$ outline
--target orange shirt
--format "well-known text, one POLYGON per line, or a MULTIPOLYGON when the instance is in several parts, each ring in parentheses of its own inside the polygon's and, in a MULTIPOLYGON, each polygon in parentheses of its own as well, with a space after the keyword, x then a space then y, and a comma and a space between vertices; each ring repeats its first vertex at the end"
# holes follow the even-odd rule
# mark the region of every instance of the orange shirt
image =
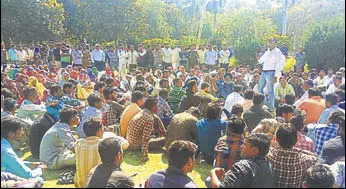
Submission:
POLYGON ((122 137, 126 138, 127 129, 130 121, 137 113, 141 111, 141 108, 135 103, 131 103, 124 111, 121 116, 120 124, 121 128, 121 133, 122 137))
POLYGON ((322 113, 325 109, 325 100, 318 96, 316 96, 304 101, 303 101, 299 107, 300 110, 306 112, 306 124, 315 123, 317 123, 322 113))

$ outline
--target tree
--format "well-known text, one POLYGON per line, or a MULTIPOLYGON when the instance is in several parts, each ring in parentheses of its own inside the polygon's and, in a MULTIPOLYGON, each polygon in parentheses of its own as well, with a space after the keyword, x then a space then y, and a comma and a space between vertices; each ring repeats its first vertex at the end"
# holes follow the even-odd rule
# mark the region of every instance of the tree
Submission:
POLYGON ((329 68, 338 69, 344 64, 345 48, 345 13, 343 13, 332 17, 320 23, 316 23, 310 26, 304 33, 305 45, 305 49, 308 63, 310 68, 327 69, 329 68))

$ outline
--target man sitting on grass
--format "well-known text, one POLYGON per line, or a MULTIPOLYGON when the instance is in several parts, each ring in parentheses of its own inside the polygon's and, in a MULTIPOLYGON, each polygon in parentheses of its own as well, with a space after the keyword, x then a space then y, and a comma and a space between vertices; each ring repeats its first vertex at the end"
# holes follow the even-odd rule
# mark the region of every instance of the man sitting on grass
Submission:
POLYGON ((195 155, 197 150, 197 146, 193 143, 189 141, 178 140, 173 142, 170 146, 168 152, 168 162, 169 166, 166 170, 160 171, 156 173, 151 175, 145 184, 145 188, 198 188, 191 178, 187 176, 187 172, 188 173, 192 172, 195 164, 195 155))
POLYGON ((111 137, 101 141, 98 146, 98 150, 102 163, 90 170, 87 180, 86 188, 103 188, 107 187, 118 188, 134 188, 134 183, 131 178, 131 176, 127 176, 121 169, 120 167, 124 159, 123 154, 123 140, 119 137, 111 137))

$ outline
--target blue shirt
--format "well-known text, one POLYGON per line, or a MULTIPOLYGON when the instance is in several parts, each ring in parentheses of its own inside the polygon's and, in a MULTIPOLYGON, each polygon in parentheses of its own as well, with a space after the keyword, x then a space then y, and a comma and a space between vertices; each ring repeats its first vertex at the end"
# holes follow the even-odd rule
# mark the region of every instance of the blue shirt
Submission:
POLYGON ((102 111, 94 107, 90 106, 85 109, 84 114, 80 123, 77 129, 78 135, 82 138, 86 138, 86 136, 83 129, 83 126, 86 121, 91 118, 98 118, 102 119, 102 111))
POLYGON ((209 51, 209 50, 205 52, 205 57, 206 65, 215 65, 216 63, 217 57, 217 53, 213 50, 214 51, 209 51))
POLYGON ((29 163, 29 162, 24 161, 19 158, 18 157, 14 151, 11 145, 6 139, 2 138, 1 141, 1 172, 9 172, 23 178, 36 178, 41 176, 42 172, 41 168, 37 168, 33 170, 28 167, 29 163))
POLYGON ((221 131, 225 132, 227 124, 228 123, 220 119, 213 120, 211 121, 207 119, 203 119, 198 122, 197 123, 197 139, 199 148, 201 152, 207 156, 213 156, 214 150, 219 138, 221 137, 221 131))
POLYGON ((329 140, 336 137, 337 135, 338 127, 340 127, 336 124, 331 124, 327 125, 318 125, 315 130, 314 150, 314 151, 317 155, 321 155, 322 153, 324 143, 329 140))
POLYGON ((234 92, 234 86, 235 86, 233 82, 229 83, 223 82, 220 87, 219 89, 221 97, 225 99, 227 99, 228 95, 234 92))
POLYGON ((319 119, 318 124, 326 124, 328 123, 328 119, 331 114, 336 111, 339 110, 344 112, 345 111, 338 107, 340 106, 337 105, 333 105, 333 106, 323 111, 319 119))

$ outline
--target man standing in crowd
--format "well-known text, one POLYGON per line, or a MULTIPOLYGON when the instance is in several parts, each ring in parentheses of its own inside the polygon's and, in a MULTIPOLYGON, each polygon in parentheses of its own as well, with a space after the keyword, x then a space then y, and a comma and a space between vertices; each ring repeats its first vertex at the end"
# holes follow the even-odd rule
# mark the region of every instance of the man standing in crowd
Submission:
POLYGON ((104 71, 105 69, 105 54, 102 49, 101 51, 101 46, 98 44, 95 45, 95 50, 93 50, 91 54, 92 54, 91 57, 92 63, 94 64, 98 71, 104 71))

